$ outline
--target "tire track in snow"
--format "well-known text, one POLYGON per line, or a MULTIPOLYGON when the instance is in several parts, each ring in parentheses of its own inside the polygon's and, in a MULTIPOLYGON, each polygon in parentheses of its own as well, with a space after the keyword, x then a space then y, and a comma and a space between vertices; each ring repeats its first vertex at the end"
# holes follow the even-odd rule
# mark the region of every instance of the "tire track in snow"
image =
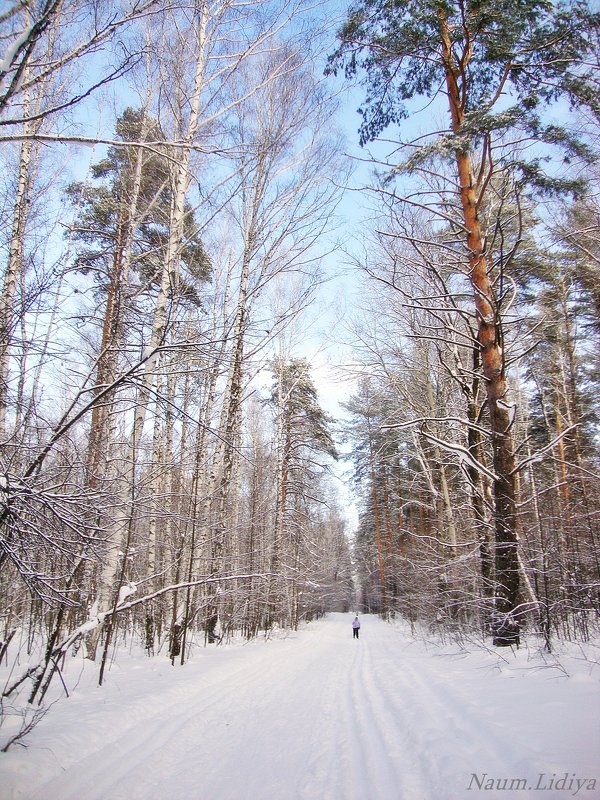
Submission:
POLYGON ((443 797, 448 788, 442 773, 439 760, 444 738, 448 736, 445 715, 438 714, 440 704, 437 697, 434 703, 426 682, 417 671, 407 670, 406 663, 402 658, 400 638, 391 645, 387 639, 393 631, 387 624, 379 621, 387 630, 385 636, 380 626, 374 657, 370 652, 368 673, 373 701, 380 716, 395 733, 395 738, 389 755, 396 764, 396 773, 402 788, 400 796, 420 798, 443 797))
POLYGON ((321 742, 321 748, 328 756, 329 770, 307 782, 301 797, 307 800, 365 800, 365 786, 368 786, 368 797, 380 800, 397 800, 401 798, 429 798, 427 774, 414 769, 417 761, 403 717, 389 708, 385 682, 379 678, 387 668, 387 681, 394 681, 393 661, 379 666, 381 653, 377 635, 369 623, 370 635, 357 641, 344 641, 337 650, 337 673, 340 683, 334 694, 336 711, 334 723, 329 726, 326 741, 321 742))
POLYGON ((110 730, 100 722, 98 730, 87 728, 87 741, 81 742, 75 727, 66 728, 50 746, 57 755, 55 771, 61 774, 40 784, 27 800, 128 800, 158 798, 209 800, 229 798, 240 800, 238 793, 228 794, 227 779, 247 769, 250 797, 264 798, 260 784, 281 761, 279 798, 302 796, 298 788, 307 775, 314 774, 313 787, 331 779, 332 760, 324 756, 312 735, 335 723, 335 687, 340 684, 334 672, 328 682, 319 670, 320 661, 329 664, 332 657, 329 641, 319 646, 320 639, 311 625, 301 636, 265 643, 255 642, 246 648, 210 652, 210 656, 181 670, 170 671, 170 681, 163 681, 153 707, 148 705, 148 698, 119 685, 119 669, 103 691, 108 713, 115 719, 115 707, 122 702, 118 724, 110 730), (281 752, 289 739, 288 727, 296 730, 303 755, 299 763, 293 754, 281 752), (281 727, 281 708, 288 709, 288 718, 281 727), (223 752, 223 743, 230 744, 229 753, 223 752), (213 790, 203 788, 212 784, 213 790))
POLYGON ((362 744, 361 751, 365 771, 369 777, 369 785, 373 786, 376 796, 389 796, 390 789, 394 786, 395 777, 387 760, 381 757, 386 753, 386 744, 390 736, 390 729, 384 730, 381 717, 378 712, 377 691, 369 673, 368 642, 364 640, 358 643, 359 656, 356 667, 351 673, 350 688, 351 707, 354 711, 359 738, 362 744))

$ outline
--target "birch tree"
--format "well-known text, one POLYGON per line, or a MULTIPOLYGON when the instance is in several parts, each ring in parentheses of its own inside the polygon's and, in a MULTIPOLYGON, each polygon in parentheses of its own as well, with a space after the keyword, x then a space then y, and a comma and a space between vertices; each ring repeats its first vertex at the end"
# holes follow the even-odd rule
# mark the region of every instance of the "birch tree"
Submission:
MULTIPOLYGON (((272 52, 248 61, 238 72, 232 91, 235 121, 231 133, 231 143, 238 155, 234 160, 238 189, 227 209, 239 235, 240 249, 231 252, 230 259, 237 269, 235 305, 232 314, 229 338, 231 343, 219 424, 219 435, 207 488, 204 509, 207 530, 204 535, 211 543, 211 570, 218 570, 225 543, 225 514, 241 420, 240 414, 244 388, 244 366, 249 342, 254 357, 287 320, 287 310, 257 333, 251 316, 257 303, 275 277, 305 268, 311 263, 311 248, 328 223, 337 191, 330 177, 340 163, 338 141, 325 137, 323 127, 332 113, 311 71, 311 62, 294 46, 281 42, 272 52), (248 85, 257 87, 248 95, 248 85)), ((207 616, 207 636, 213 638, 218 616, 216 604, 211 603, 207 616)), ((209 591, 216 591, 216 584, 210 584, 209 591)))
MULTIPOLYGON (((102 86, 123 76, 140 60, 140 49, 114 49, 110 60, 98 71, 90 70, 81 87, 74 83, 67 93, 45 96, 43 106, 37 108, 33 114, 22 101, 32 89, 41 83, 46 85, 59 74, 92 62, 100 48, 113 46, 119 35, 125 35, 130 27, 145 16, 155 12, 159 4, 154 0, 119 4, 117 9, 88 0, 41 0, 30 3, 14 2, 0 18, 1 33, 6 46, 0 66, 0 140, 37 138, 39 133, 15 131, 14 126, 59 114, 83 101, 102 86), (48 42, 55 36, 59 37, 55 47, 48 49, 48 42)), ((64 141, 72 137, 55 134, 47 136, 50 140, 64 141)))

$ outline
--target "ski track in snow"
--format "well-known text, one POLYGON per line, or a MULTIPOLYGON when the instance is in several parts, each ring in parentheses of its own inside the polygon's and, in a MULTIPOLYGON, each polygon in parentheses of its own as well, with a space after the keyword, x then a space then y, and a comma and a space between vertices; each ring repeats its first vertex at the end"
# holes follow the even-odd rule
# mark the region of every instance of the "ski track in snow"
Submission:
MULTIPOLYGON (((566 743, 573 732, 567 721, 561 733, 561 714, 579 695, 568 680, 549 669, 547 676, 525 676, 526 667, 503 674, 485 654, 462 654, 425 645, 375 617, 364 617, 360 640, 353 640, 349 615, 334 614, 283 639, 208 650, 183 669, 162 665, 149 684, 144 663, 130 672, 115 667, 93 701, 77 694, 57 706, 32 734, 28 751, 12 750, 3 758, 14 768, 3 782, 0 759, 0 800, 306 800, 470 800, 479 797, 513 800, 554 800, 571 794, 533 791, 474 791, 467 788, 473 772, 498 777, 527 777, 534 786, 538 773, 571 772, 592 777, 596 748, 600 748, 597 703, 573 721, 586 745, 577 745, 578 762, 566 743), (523 719, 524 698, 532 701, 523 719), (29 771, 28 759, 39 767, 29 771)), ((583 678, 583 690, 597 689, 597 678, 583 678)), ((600 798, 599 793, 579 792, 587 800, 600 798)))

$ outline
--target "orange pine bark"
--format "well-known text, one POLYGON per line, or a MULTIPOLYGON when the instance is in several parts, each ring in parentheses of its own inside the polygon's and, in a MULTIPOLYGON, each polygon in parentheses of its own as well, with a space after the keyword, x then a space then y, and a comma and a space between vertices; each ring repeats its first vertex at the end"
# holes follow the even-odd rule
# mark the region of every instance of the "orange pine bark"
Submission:
MULTIPOLYGON (((485 382, 493 445, 494 465, 496 601, 497 625, 495 632, 495 643, 501 645, 518 641, 519 627, 515 612, 519 602, 519 584, 516 524, 516 484, 514 448, 511 434, 512 416, 505 371, 501 321, 497 312, 497 300, 490 276, 490 267, 479 219, 479 199, 470 152, 461 144, 455 154, 469 266, 469 278, 473 291, 477 321, 477 337, 481 355, 481 366, 485 382)), ((443 64, 453 132, 457 134, 461 132, 468 88, 464 77, 470 56, 470 51, 463 52, 461 63, 455 60, 447 21, 441 11, 440 20, 443 64)))

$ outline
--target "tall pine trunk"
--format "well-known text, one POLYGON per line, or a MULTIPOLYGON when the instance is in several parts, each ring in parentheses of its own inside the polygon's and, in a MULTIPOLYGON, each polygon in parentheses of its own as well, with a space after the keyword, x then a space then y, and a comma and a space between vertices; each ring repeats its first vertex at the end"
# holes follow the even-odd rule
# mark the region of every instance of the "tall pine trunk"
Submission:
MULTIPOLYGON (((499 646, 518 644, 520 624, 518 611, 519 603, 519 570, 517 537, 515 452, 511 431, 515 408, 509 398, 506 378, 501 318, 498 312, 498 299, 490 275, 491 266, 487 253, 479 219, 479 204, 476 181, 469 151, 460 145, 455 154, 464 227, 467 233, 466 241, 469 267, 469 278, 473 290, 477 323, 477 339, 481 355, 481 369, 485 381, 493 449, 495 553, 495 609, 493 631, 494 643, 499 646)), ((458 68, 454 63, 448 26, 444 14, 440 11, 440 26, 442 42, 442 53, 453 133, 460 135, 464 118, 463 106, 458 80, 458 68)))

